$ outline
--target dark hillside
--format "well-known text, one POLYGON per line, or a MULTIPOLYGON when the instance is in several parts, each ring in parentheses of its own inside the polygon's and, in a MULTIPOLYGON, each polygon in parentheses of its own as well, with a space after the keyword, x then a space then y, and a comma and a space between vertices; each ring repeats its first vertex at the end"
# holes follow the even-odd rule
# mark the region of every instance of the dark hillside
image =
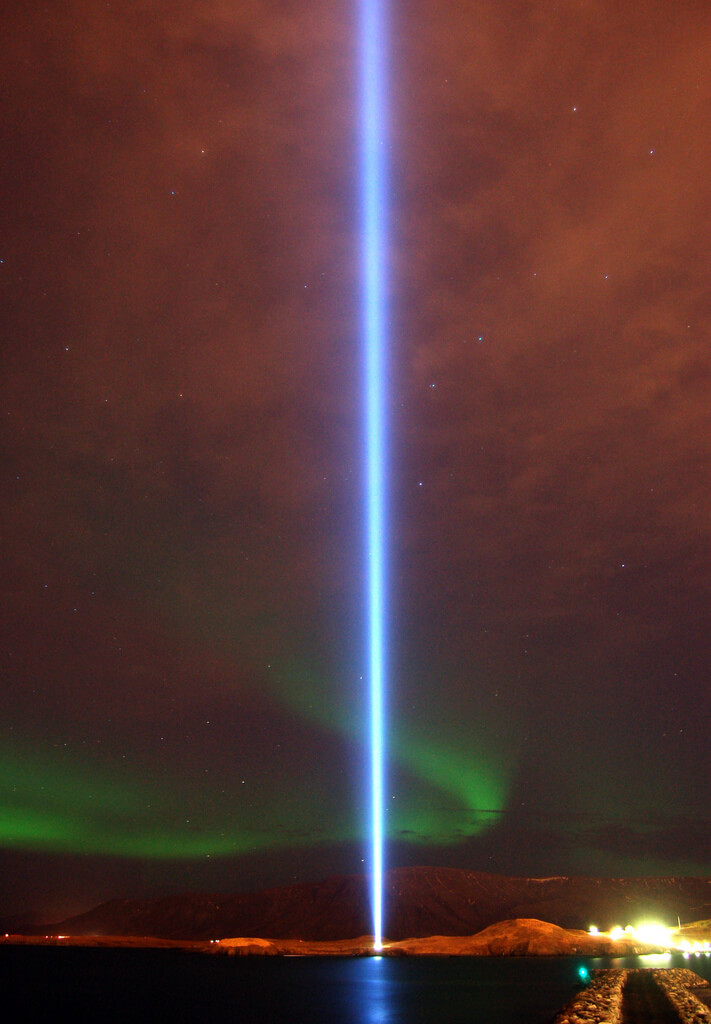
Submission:
MULTIPOLYGON (((532 917, 567 928, 586 928, 593 922, 603 929, 654 917, 668 924, 711 917, 711 880, 696 878, 656 878, 610 879, 563 877, 540 879, 517 878, 455 869, 419 867, 390 870, 386 882, 386 933, 391 940, 434 935, 471 935, 500 920, 532 917)), ((253 893, 226 895, 190 894, 151 900, 113 900, 81 915, 52 925, 52 931, 78 935, 103 934, 199 939, 242 935, 272 938, 299 938, 316 941, 358 937, 369 932, 369 900, 365 876, 351 876, 253 893)))

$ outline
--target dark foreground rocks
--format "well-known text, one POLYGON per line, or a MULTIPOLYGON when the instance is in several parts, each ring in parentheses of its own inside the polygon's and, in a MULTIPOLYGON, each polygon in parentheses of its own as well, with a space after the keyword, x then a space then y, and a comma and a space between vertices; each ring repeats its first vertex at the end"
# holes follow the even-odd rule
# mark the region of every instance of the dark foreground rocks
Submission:
POLYGON ((702 993, 708 993, 709 989, 708 983, 693 972, 686 969, 673 969, 663 970, 653 970, 656 982, 664 992, 666 997, 676 1012, 679 1020, 685 1024, 706 1024, 711 1021, 711 1010, 702 1001, 700 997, 702 993))
POLYGON ((695 993, 706 991, 708 984, 692 971, 684 969, 636 969, 632 970, 601 970, 594 972, 593 979, 589 986, 582 991, 556 1016, 554 1024, 711 1024, 711 1012, 695 993))

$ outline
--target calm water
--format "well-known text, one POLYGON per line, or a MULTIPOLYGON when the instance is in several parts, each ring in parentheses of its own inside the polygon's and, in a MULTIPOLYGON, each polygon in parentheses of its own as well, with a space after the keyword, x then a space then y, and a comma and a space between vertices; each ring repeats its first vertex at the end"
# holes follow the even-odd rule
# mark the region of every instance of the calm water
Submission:
POLYGON ((162 950, 130 950, 0 946, 0 983, 6 998, 11 991, 21 998, 21 1019, 50 1021, 65 1015, 74 1023, 114 1021, 141 1022, 237 1022, 241 1024, 421 1024, 547 1024, 576 990, 578 967, 641 966, 687 966, 711 981, 711 958, 629 958, 616 960, 583 958, 424 958, 418 959, 246 958, 192 955, 162 950))

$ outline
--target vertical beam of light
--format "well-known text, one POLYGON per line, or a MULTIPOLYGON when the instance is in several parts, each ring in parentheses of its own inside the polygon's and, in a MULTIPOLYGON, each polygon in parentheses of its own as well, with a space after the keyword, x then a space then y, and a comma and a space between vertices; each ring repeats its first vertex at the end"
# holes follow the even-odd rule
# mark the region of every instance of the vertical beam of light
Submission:
POLYGON ((372 838, 372 907, 375 950, 382 949, 383 910, 384 780, 384 710, 386 675, 386 557, 385 542, 386 514, 385 476, 386 451, 385 430, 386 323, 385 308, 385 252, 386 238, 385 192, 386 186, 385 49, 384 0, 360 0, 361 209, 363 316, 362 324, 365 379, 366 509, 369 700, 370 704, 370 747, 372 838))

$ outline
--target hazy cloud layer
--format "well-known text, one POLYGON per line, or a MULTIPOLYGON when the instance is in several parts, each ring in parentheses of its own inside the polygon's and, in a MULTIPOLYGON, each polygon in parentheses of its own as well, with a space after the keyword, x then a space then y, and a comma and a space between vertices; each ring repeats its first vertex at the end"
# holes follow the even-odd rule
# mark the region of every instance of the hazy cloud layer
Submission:
MULTIPOLYGON (((355 8, 330 4, 179 2, 104 6, 70 0, 50 7, 30 2, 3 12, 4 147, 1 289, 5 311, 1 393, 3 586, 1 730, 28 753, 41 795, 40 750, 66 750, 68 773, 90 766, 109 775, 123 760, 178 793, 190 790, 185 765, 209 774, 222 765, 221 785, 244 817, 319 840, 319 817, 346 805, 333 864, 359 869, 363 616, 355 8), (230 723, 208 739, 205 721, 230 723), (294 800, 284 812, 285 777, 294 800)), ((495 866, 524 813, 532 864, 551 858, 588 872, 649 862, 704 867, 699 840, 708 806, 707 740, 711 403, 709 266, 709 12, 702 3, 449 3, 397 6, 391 11, 390 270, 391 319, 392 731, 399 743, 391 774, 394 832, 426 844, 431 856, 495 866), (471 814, 494 810, 498 822, 485 837, 471 835, 471 814), (582 801, 600 825, 573 825, 582 801)), ((265 874, 242 858, 248 881, 265 874)))

